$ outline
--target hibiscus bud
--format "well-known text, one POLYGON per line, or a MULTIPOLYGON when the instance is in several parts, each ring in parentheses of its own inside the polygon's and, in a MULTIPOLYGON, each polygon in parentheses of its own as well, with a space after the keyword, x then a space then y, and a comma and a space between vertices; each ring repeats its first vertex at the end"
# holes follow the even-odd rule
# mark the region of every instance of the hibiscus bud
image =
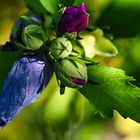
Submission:
POLYGON ((8 75, 7 79, 5 80, 3 88, 0 94, 0 127, 3 127, 11 121, 20 111, 22 109, 29 104, 35 101, 39 96, 43 89, 47 84, 52 76, 53 70, 53 65, 48 62, 44 61, 42 56, 38 54, 35 55, 31 56, 26 56, 19 59, 15 62, 11 70, 8 75))
POLYGON ((42 27, 34 24, 32 24, 27 26, 26 26, 23 31, 22 36, 22 40, 24 44, 26 47, 24 47, 25 49, 30 50, 36 50, 40 49, 40 47, 44 44, 45 40, 45 33, 43 29, 41 28, 42 27))
POLYGON ((74 61, 70 59, 64 59, 60 61, 56 66, 56 73, 59 79, 62 83, 65 86, 74 88, 78 88, 83 87, 83 86, 87 81, 87 69, 86 65, 77 61, 74 61))
POLYGON ((20 17, 15 23, 13 27, 11 32, 10 39, 11 42, 16 42, 14 41, 22 43, 22 32, 25 27, 31 24, 42 25, 43 23, 43 18, 42 16, 38 14, 37 14, 30 13, 26 14, 20 17))
POLYGON ((51 44, 50 49, 51 54, 55 57, 58 58, 65 58, 70 55, 70 54, 72 50, 72 46, 71 42, 66 38, 62 37, 60 38, 54 39, 51 44))
POLYGON ((69 32, 69 33, 72 32, 76 32, 78 34, 83 31, 86 27, 88 23, 89 16, 85 10, 86 10, 86 8, 83 2, 80 6, 73 6, 67 7, 64 11, 64 12, 60 18, 60 20, 58 24, 58 32, 62 33, 69 32))

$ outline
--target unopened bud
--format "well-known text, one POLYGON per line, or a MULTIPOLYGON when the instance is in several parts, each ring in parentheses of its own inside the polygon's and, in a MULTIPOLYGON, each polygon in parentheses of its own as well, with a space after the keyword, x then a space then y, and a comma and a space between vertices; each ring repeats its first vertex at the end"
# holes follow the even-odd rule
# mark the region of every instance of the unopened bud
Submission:
POLYGON ((17 42, 22 43, 22 35, 23 29, 27 26, 31 24, 41 25, 43 24, 43 20, 44 20, 42 16, 43 15, 32 13, 28 13, 23 15, 17 20, 16 21, 12 29, 10 37, 10 42, 17 42))
POLYGON ((63 85, 68 87, 77 88, 83 87, 83 86, 87 81, 87 69, 86 65, 77 61, 74 61, 70 59, 65 59, 63 60, 62 60, 57 64, 56 69, 57 72, 56 72, 59 79, 61 81, 63 85))
POLYGON ((70 55, 70 54, 72 50, 72 46, 71 42, 66 38, 62 37, 60 38, 54 39, 51 44, 50 51, 53 56, 57 58, 63 58, 61 59, 65 58, 70 55))
POLYGON ((89 16, 85 10, 86 10, 86 8, 83 2, 80 6, 73 6, 67 7, 64 11, 64 12, 60 18, 58 25, 58 32, 63 33, 70 32, 68 33, 72 32, 76 32, 77 34, 83 31, 86 27, 88 23, 89 16))
POLYGON ((37 50, 42 46, 45 41, 45 36, 44 36, 45 34, 42 28, 40 28, 42 27, 37 25, 31 24, 24 28, 22 35, 22 39, 24 44, 25 44, 25 49, 32 50, 37 50))

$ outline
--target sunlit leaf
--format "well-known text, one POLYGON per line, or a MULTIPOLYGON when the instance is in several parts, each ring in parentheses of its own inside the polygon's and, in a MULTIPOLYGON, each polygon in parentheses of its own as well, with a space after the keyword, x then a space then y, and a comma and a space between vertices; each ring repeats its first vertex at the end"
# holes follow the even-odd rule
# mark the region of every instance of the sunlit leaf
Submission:
POLYGON ((103 116, 107 116, 112 117, 113 113, 113 110, 116 110, 125 118, 129 117, 130 118, 138 122, 140 122, 140 116, 139 118, 140 110, 140 89, 129 82, 133 80, 133 78, 125 75, 124 71, 121 70, 116 68, 109 67, 98 65, 93 65, 88 67, 88 72, 89 80, 90 82, 86 84, 84 88, 82 89, 80 89, 80 91, 97 109, 103 116))
POLYGON ((39 0, 42 5, 49 13, 54 14, 56 13, 58 7, 59 1, 60 0, 39 0))

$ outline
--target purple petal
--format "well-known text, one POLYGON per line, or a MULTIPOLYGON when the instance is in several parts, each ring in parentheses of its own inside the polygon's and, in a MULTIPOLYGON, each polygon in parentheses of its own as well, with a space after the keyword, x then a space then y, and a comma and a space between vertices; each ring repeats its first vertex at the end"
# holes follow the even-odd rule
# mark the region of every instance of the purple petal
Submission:
POLYGON ((86 8, 84 2, 80 5, 80 7, 82 10, 86 10, 86 8))
POLYGON ((84 85, 86 83, 85 79, 78 78, 74 77, 71 77, 72 82, 73 82, 78 85, 84 85))

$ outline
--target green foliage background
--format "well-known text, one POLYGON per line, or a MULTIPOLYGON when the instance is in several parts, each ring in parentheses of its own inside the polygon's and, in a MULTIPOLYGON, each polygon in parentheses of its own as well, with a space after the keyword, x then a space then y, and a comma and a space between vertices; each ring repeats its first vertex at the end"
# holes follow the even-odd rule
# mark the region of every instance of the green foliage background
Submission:
MULTIPOLYGON (((117 112, 114 113, 115 115, 113 119, 104 119, 97 113, 95 116, 96 108, 92 107, 86 99, 80 94, 74 90, 68 89, 63 96, 59 95, 59 92, 56 80, 55 75, 39 99, 33 104, 25 108, 10 124, 0 131, 0 140, 32 140, 30 139, 39 140, 61 140, 65 139, 68 140, 113 140, 140 140, 140 125, 137 123, 129 119, 124 120, 117 112)), ((126 71, 127 74, 133 76, 136 80, 134 83, 140 87, 140 76, 139 72, 140 68, 140 54, 139 56, 140 48, 140 20, 139 16, 140 10, 140 2, 136 0, 85 0, 86 5, 91 13, 90 25, 94 24, 98 26, 104 30, 105 36, 109 38, 114 36, 114 44, 117 46, 119 53, 116 57, 113 58, 97 57, 102 63, 108 66, 112 66, 116 67, 121 68, 126 71), (95 12, 91 12, 94 10, 95 12)), ((18 16, 26 11, 24 3, 18 0, 0 0, 1 4, 0 7, 1 11, 0 16, 0 44, 2 44, 7 40, 10 33, 11 28, 18 16)), ((5 54, 5 61, 2 60, 0 55, 0 61, 3 61, 3 63, 0 67, 1 70, 5 70, 7 66, 6 63, 11 60, 7 60, 5 54)), ((74 4, 79 4, 78 0, 74 4)), ((136 115, 140 117, 140 113, 136 115)))

